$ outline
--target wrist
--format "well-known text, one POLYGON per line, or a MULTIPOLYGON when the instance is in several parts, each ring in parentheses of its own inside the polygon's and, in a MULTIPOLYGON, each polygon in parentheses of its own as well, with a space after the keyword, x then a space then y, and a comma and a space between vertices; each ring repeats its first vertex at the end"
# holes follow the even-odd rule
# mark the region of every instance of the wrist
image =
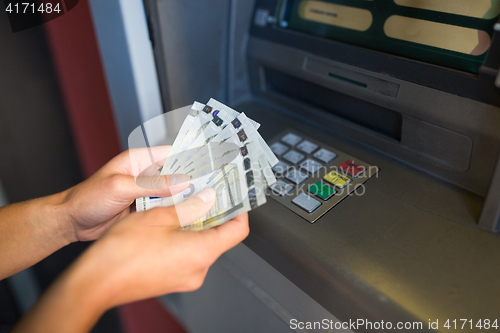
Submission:
POLYGON ((71 210, 69 198, 71 189, 54 194, 44 198, 43 207, 43 213, 50 217, 53 224, 52 226, 54 234, 63 241, 65 246, 71 243, 77 242, 76 232, 74 220, 71 214, 71 210))
POLYGON ((74 229, 69 221, 69 215, 64 201, 65 193, 59 193, 36 199, 18 204, 18 210, 22 211, 25 219, 30 225, 31 238, 37 241, 31 245, 41 248, 46 251, 48 255, 73 242, 76 241, 74 229))
POLYGON ((40 200, 42 200, 40 210, 37 214, 41 214, 48 217, 47 221, 50 221, 50 236, 58 238, 62 246, 61 247, 77 241, 75 229, 72 219, 67 199, 68 195, 67 190, 62 192, 45 197, 40 200))
POLYGON ((49 196, 13 204, 1 208, 0 235, 0 280, 31 266, 74 241, 74 230, 67 221, 67 214, 61 202, 62 194, 57 194, 49 196))

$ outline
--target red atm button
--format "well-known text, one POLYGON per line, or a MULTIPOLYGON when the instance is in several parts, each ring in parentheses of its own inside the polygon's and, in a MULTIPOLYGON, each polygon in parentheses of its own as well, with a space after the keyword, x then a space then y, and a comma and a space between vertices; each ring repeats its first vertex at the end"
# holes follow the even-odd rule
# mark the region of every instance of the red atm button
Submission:
POLYGON ((339 169, 345 172, 354 177, 357 177, 365 171, 365 167, 359 165, 350 160, 346 160, 341 164, 339 165, 339 169))

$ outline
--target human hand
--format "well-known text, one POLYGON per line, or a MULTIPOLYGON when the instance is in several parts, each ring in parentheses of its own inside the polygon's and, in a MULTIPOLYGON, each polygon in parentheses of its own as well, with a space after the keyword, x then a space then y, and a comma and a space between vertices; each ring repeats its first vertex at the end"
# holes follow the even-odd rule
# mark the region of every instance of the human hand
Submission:
POLYGON ((162 146, 149 149, 140 149, 128 150, 115 157, 88 179, 64 192, 62 198, 62 206, 64 207, 66 227, 70 228, 71 241, 87 241, 97 239, 112 225, 130 213, 130 206, 136 198, 145 196, 166 197, 182 192, 189 186, 189 177, 185 175, 178 175, 160 176, 158 171, 171 146, 162 146), (151 157, 156 161, 152 166, 151 157))
POLYGON ((189 231, 180 229, 179 215, 183 221, 193 222, 206 214, 215 201, 215 191, 206 189, 173 207, 158 208, 130 215, 112 227, 80 257, 71 269, 73 278, 88 287, 91 292, 82 287, 88 297, 95 297, 97 303, 105 309, 121 304, 174 292, 193 291, 201 286, 211 264, 223 253, 241 242, 249 234, 248 217, 247 212, 218 227, 201 231, 189 231))
POLYGON ((14 328, 12 333, 27 332, 70 332, 79 333, 88 332, 98 319, 107 309, 122 304, 174 292, 193 291, 201 286, 212 263, 224 252, 241 242, 249 234, 248 217, 246 213, 215 228, 199 231, 180 230, 179 216, 183 222, 193 222, 207 213, 215 201, 215 192, 211 189, 206 189, 175 206, 156 208, 127 216, 113 226, 67 269, 14 328))

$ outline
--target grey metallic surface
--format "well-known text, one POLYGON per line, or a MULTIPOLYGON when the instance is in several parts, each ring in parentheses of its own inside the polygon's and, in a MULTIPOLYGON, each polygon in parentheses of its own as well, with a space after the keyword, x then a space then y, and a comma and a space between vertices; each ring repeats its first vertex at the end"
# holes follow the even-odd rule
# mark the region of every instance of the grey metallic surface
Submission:
POLYGON ((166 111, 186 105, 195 100, 206 103, 211 97, 230 104, 249 96, 249 85, 247 69, 245 61, 246 49, 249 32, 249 23, 251 18, 254 1, 242 0, 192 1, 186 2, 149 0, 148 4, 150 8, 155 39, 155 56, 159 59, 160 81, 162 85, 162 94, 166 103, 166 111))
MULTIPOLYGON (((200 290, 190 293, 176 294, 163 296, 160 301, 179 317, 190 332, 246 332, 250 333, 261 332, 267 333, 296 332, 325 332, 325 330, 289 329, 289 323, 292 318, 301 321, 320 321, 324 319, 331 320, 335 323, 339 320, 292 283, 280 273, 242 243, 223 255, 209 270, 206 281, 200 290)), ((350 329, 342 332, 352 332, 350 329)))
POLYGON ((229 0, 218 0, 216 1, 155 1, 159 23, 160 39, 157 43, 161 50, 164 61, 165 69, 168 74, 167 81, 170 108, 177 108, 191 103, 195 100, 205 103, 212 97, 224 101, 228 98, 225 90, 227 70, 224 64, 227 63, 227 52, 229 0))
POLYGON ((137 126, 163 113, 163 107, 161 101, 154 59, 148 34, 143 2, 139 0, 113 0, 105 1, 91 0, 89 3, 104 70, 119 134, 121 146, 124 150, 128 148, 128 136, 137 126))
POLYGON ((377 165, 384 171, 367 183, 365 195, 346 199, 313 224, 309 224, 284 207, 272 201, 250 213, 251 235, 244 243, 309 295, 342 320, 361 318, 398 321, 461 318, 497 318, 500 305, 500 290, 497 279, 500 273, 500 235, 481 231, 475 223, 481 210, 482 198, 359 145, 353 141, 306 124, 284 110, 278 111, 262 103, 249 102, 235 107, 263 124, 260 130, 266 140, 273 136, 276 130, 271 124, 294 128, 332 146, 377 165))
POLYGON ((481 214, 478 225, 485 230, 493 231, 497 232, 500 231, 500 158, 499 158, 491 184, 481 214))

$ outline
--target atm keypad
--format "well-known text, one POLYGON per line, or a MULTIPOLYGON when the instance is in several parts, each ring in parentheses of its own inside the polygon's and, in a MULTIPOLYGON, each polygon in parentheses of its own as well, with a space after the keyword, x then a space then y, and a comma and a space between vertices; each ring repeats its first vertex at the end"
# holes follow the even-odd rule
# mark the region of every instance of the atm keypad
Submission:
POLYGON ((281 141, 287 144, 292 147, 293 147, 297 144, 302 141, 302 137, 292 133, 289 133, 287 134, 281 138, 281 141))
POLYGON ((321 204, 319 201, 311 197, 304 193, 301 193, 291 201, 293 203, 308 213, 311 213, 318 208, 321 204))
POLYGON ((351 183, 352 180, 344 175, 337 171, 332 171, 323 177, 323 179, 332 184, 338 188, 341 189, 343 188, 350 183, 351 183))
POLYGON ((326 164, 327 164, 334 160, 337 156, 338 155, 326 149, 322 148, 316 152, 313 156, 317 159, 321 161, 326 164))
POLYGON ((272 167, 272 169, 276 174, 278 176, 282 176, 290 167, 290 165, 280 160, 276 165, 272 167))
POLYGON ((302 161, 303 160, 305 156, 302 154, 294 150, 290 150, 290 151, 283 155, 283 159, 295 165, 302 161))
MULTIPOLYGON (((351 194, 368 179, 380 172, 378 167, 369 164, 335 148, 313 139, 295 131, 288 130, 271 141, 270 147, 280 160, 272 169, 278 179, 276 183, 271 185, 269 193, 271 197, 309 222, 314 223, 342 200, 351 194)), ((352 195, 348 200, 356 200, 356 195, 352 195)))
POLYGON ((291 185, 282 180, 276 180, 278 181, 270 186, 273 191, 274 192, 279 195, 283 197, 284 196, 294 189, 294 186, 291 185))
POLYGON ((299 185, 309 178, 308 175, 296 169, 292 169, 286 176, 286 179, 297 185, 299 185))
POLYGON ((279 142, 276 142, 270 146, 270 148, 277 157, 278 155, 278 157, 282 155, 289 150, 289 147, 279 142))
POLYGON ((317 181, 317 182, 311 185, 308 189, 309 192, 317 196, 323 200, 326 201, 332 197, 336 192, 337 191, 333 188, 329 186, 324 184, 320 181, 317 181))
POLYGON ((313 160, 314 159, 308 159, 306 160, 300 164, 300 168, 307 171, 308 172, 312 175, 313 175, 320 170, 323 166, 323 165, 318 162, 313 160))
POLYGON ((298 144, 296 148, 300 151, 301 151, 307 154, 312 154, 318 147, 319 146, 307 140, 305 140, 298 144))
POLYGON ((345 160, 344 162, 339 165, 339 169, 345 172, 349 175, 353 177, 357 177, 362 174, 365 170, 365 168, 349 160, 345 160))

